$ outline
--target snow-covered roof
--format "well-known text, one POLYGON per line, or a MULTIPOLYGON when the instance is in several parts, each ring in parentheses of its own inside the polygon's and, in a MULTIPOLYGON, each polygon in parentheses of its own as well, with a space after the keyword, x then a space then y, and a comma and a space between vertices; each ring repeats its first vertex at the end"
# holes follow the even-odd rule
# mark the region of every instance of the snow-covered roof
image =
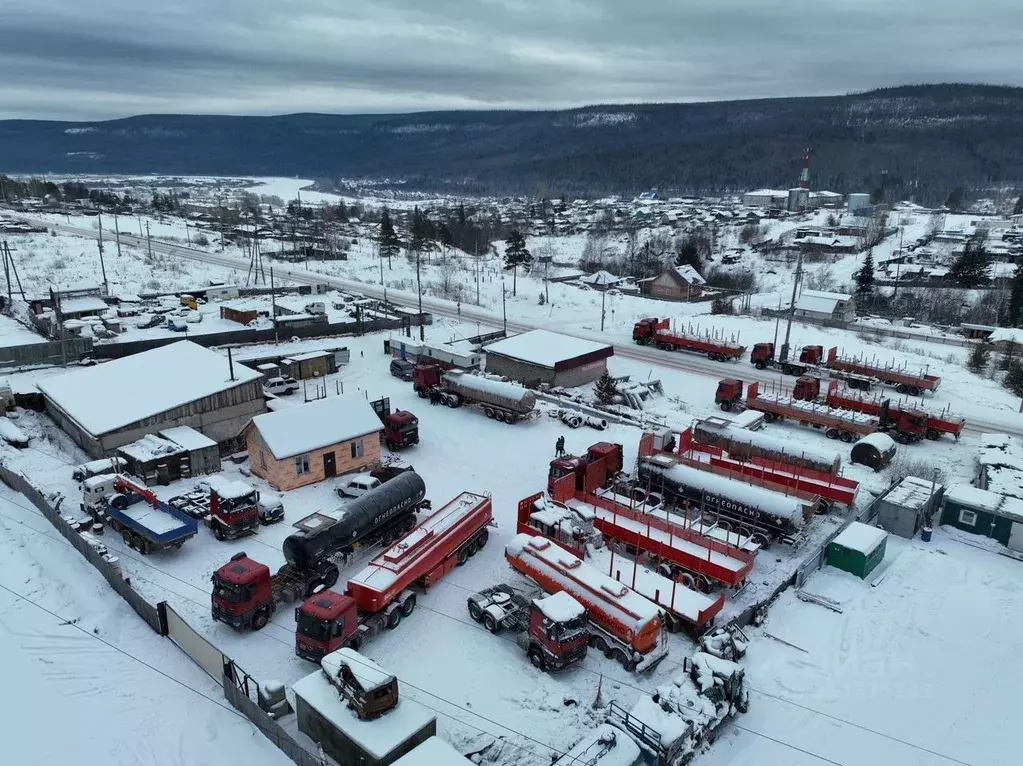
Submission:
POLYGON ((809 311, 829 314, 834 312, 839 302, 847 302, 852 299, 852 295, 811 290, 804 290, 794 305, 797 310, 809 311))
POLYGON ((36 384, 46 397, 92 435, 99 436, 144 419, 158 415, 180 406, 245 384, 261 378, 260 373, 238 364, 234 365, 234 380, 230 380, 229 359, 190 341, 182 341, 148 351, 45 379, 36 384))
POLYGON ((167 440, 148 433, 135 442, 120 447, 119 451, 131 458, 140 462, 146 462, 184 452, 184 448, 167 440))
POLYGON ((368 657, 349 648, 343 648, 328 654, 321 659, 321 668, 331 676, 337 677, 342 665, 348 665, 356 679, 366 688, 374 688, 390 681, 394 676, 368 657))
POLYGON ((1019 344, 1023 344, 1023 329, 1002 327, 994 330, 988 338, 991 343, 999 342, 1011 342, 1019 344))
POLYGON ((895 447, 895 443, 893 439, 886 434, 880 432, 876 432, 859 439, 854 447, 859 444, 863 444, 874 447, 879 453, 884 454, 895 447))
POLYGON ((622 278, 616 276, 604 270, 601 270, 593 274, 582 277, 579 281, 587 284, 598 285, 612 285, 622 281, 622 278))
POLYGON ((674 275, 689 284, 696 285, 702 285, 706 284, 706 280, 699 274, 693 266, 688 265, 677 266, 673 267, 672 271, 674 275))
POLYGON ((933 495, 941 491, 942 486, 931 481, 912 476, 907 476, 885 495, 885 501, 891 504, 914 510, 920 509, 929 502, 933 495))
POLYGON ((283 459, 310 452, 366 435, 379 432, 383 427, 379 418, 366 400, 356 395, 341 395, 257 416, 251 422, 276 459, 283 459))
POLYGON ((995 513, 1002 504, 1003 496, 973 486, 969 484, 958 484, 950 487, 945 494, 945 500, 979 510, 995 513))
POLYGON ((180 426, 172 428, 161 430, 159 435, 191 452, 218 446, 217 443, 193 428, 186 426, 180 426))
POLYGON ((396 761, 392 766, 467 766, 472 763, 445 741, 434 735, 396 761))
POLYGON ((60 310, 64 314, 91 312, 102 312, 107 310, 111 307, 101 299, 93 296, 80 297, 64 299, 60 301, 60 310))
POLYGON ((486 347, 485 351, 545 367, 553 368, 558 364, 589 354, 606 351, 606 356, 613 355, 613 347, 609 345, 560 334, 541 329, 531 331, 498 341, 486 347))
POLYGON ((887 534, 884 530, 854 521, 832 541, 836 545, 868 555, 876 549, 886 538, 887 534))
POLYGON ((569 594, 564 591, 560 591, 547 597, 534 599, 533 604, 549 619, 556 622, 567 622, 585 615, 585 608, 569 594))

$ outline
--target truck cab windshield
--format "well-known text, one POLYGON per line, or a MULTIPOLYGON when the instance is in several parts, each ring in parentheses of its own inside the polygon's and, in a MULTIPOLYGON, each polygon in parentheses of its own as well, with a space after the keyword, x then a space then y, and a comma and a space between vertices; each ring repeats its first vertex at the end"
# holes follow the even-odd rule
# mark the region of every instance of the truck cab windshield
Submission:
POLYGON ((318 641, 326 641, 330 636, 331 625, 330 621, 317 619, 306 613, 299 612, 297 623, 297 632, 307 638, 318 641))
POLYGON ((243 603, 249 600, 252 596, 254 592, 254 587, 250 585, 236 585, 224 582, 218 578, 214 578, 213 589, 213 595, 224 600, 234 604, 243 603))
POLYGON ((585 618, 578 618, 562 623, 557 623, 552 626, 549 635, 552 640, 563 643, 570 641, 584 634, 587 628, 587 622, 585 618))

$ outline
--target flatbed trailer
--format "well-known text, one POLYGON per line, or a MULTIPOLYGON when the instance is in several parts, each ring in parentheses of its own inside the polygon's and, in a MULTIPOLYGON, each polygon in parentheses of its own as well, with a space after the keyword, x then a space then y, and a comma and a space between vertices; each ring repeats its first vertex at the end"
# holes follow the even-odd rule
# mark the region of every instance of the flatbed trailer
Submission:
POLYGON ((832 347, 829 351, 823 366, 836 370, 874 377, 887 385, 895 387, 899 393, 918 396, 927 391, 934 392, 940 384, 942 378, 922 372, 915 374, 907 372, 906 366, 898 367, 894 362, 885 364, 877 361, 867 361, 860 358, 839 356, 838 347, 832 347))
POLYGON ((740 586, 748 577, 753 567, 755 557, 746 552, 701 535, 684 525, 677 523, 667 511, 637 511, 602 497, 584 494, 566 503, 567 507, 594 515, 594 525, 606 540, 614 540, 643 552, 668 565, 667 570, 674 574, 688 573, 690 577, 681 579, 701 590, 707 591, 719 584, 732 588, 740 586))
POLYGON ((953 414, 946 409, 938 415, 926 411, 922 411, 906 402, 896 402, 880 397, 868 398, 856 393, 841 390, 837 381, 832 381, 823 400, 828 406, 859 412, 881 418, 886 406, 890 418, 896 421, 900 420, 903 413, 910 415, 920 413, 926 416, 926 439, 936 440, 947 433, 958 440, 966 426, 966 420, 953 414))
POLYGON ((798 358, 793 357, 783 361, 775 357, 775 343, 767 342, 754 344, 749 361, 759 370, 776 369, 788 375, 799 376, 808 375, 821 379, 832 379, 845 381, 850 388, 868 390, 880 382, 873 376, 823 366, 824 358, 823 345, 807 345, 801 349, 798 358))
POLYGON ((170 549, 178 549, 198 532, 198 522, 158 498, 151 490, 122 476, 101 475, 86 480, 82 485, 86 498, 92 490, 112 489, 112 493, 103 492, 103 500, 99 503, 87 504, 83 501, 82 510, 89 512, 121 534, 124 543, 143 554, 170 549))
POLYGON ((633 340, 640 345, 652 345, 659 349, 669 351, 683 350, 705 355, 714 361, 736 361, 745 353, 745 347, 727 339, 708 333, 702 334, 698 331, 673 329, 671 319, 645 318, 636 323, 633 332, 633 340))
POLYGON ((837 476, 841 470, 841 455, 835 451, 811 448, 761 432, 753 431, 715 422, 718 418, 700 421, 682 433, 679 440, 680 446, 688 444, 700 449, 713 448, 726 453, 734 460, 751 462, 762 460, 800 470, 805 469, 837 476))

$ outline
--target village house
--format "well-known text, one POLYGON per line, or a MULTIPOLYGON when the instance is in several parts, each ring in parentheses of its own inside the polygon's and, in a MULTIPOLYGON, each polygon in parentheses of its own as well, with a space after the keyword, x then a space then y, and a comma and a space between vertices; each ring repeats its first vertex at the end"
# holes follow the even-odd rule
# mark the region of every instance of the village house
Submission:
POLYGON ((794 316, 802 318, 841 322, 850 322, 856 319, 855 301, 852 295, 812 290, 804 290, 796 301, 794 308, 794 316))
POLYGON ((698 298, 702 295, 706 280, 690 265, 671 267, 655 278, 641 281, 641 291, 655 297, 673 300, 689 300, 698 298))
POLYGON ((268 481, 276 489, 289 490, 378 465, 380 460, 380 443, 381 421, 365 398, 344 394, 254 417, 246 432, 247 448, 252 472, 268 481))

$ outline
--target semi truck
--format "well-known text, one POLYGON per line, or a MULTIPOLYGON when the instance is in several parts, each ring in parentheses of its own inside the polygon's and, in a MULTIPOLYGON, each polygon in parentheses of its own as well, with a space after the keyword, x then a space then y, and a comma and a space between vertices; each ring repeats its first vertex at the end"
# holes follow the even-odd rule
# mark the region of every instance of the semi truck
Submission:
POLYGON ((599 488, 606 487, 623 469, 623 448, 621 444, 606 442, 599 442, 591 446, 585 455, 581 456, 566 455, 555 459, 549 463, 548 490, 553 495, 552 488, 555 482, 566 476, 575 476, 575 490, 592 492, 599 488))
POLYGON ((831 347, 822 365, 829 369, 873 377, 885 384, 896 388, 897 393, 918 396, 925 392, 935 392, 941 383, 941 377, 928 374, 924 371, 916 373, 909 372, 905 365, 899 366, 895 361, 886 363, 876 360, 870 360, 849 356, 840 356, 837 347, 831 347))
POLYGON ((144 555, 160 550, 178 549, 198 532, 198 524, 196 520, 161 500, 149 489, 120 474, 105 474, 86 479, 82 484, 82 499, 81 510, 120 533, 124 544, 144 555))
POLYGON ((424 590, 432 586, 456 566, 461 566, 485 546, 489 536, 488 527, 492 521, 492 505, 490 496, 465 491, 441 507, 435 510, 407 535, 375 558, 362 571, 349 578, 344 595, 330 590, 310 596, 296 611, 296 655, 318 663, 324 656, 344 646, 358 651, 367 641, 384 629, 395 629, 403 618, 411 615, 416 605, 416 588, 424 590))
POLYGON ((520 532, 507 544, 505 554, 510 565, 549 594, 565 591, 585 607, 589 622, 589 645, 628 670, 641 672, 652 668, 668 654, 667 640, 658 606, 631 589, 599 571, 554 543, 542 537, 520 532))
POLYGON ((638 557, 648 549, 633 548, 637 555, 631 558, 615 553, 603 544, 603 534, 595 528, 598 512, 593 506, 581 503, 562 504, 544 499, 541 493, 520 501, 517 532, 541 535, 587 561, 616 580, 624 583, 660 607, 665 627, 671 632, 682 630, 694 634, 707 629, 724 606, 724 594, 711 595, 697 591, 694 574, 686 573, 676 577, 672 571, 660 571, 638 564, 638 557), (584 543, 573 550, 572 543, 584 543))
POLYGON ((775 355, 775 343, 768 342, 755 344, 751 350, 750 361, 757 369, 762 370, 770 368, 780 370, 785 374, 798 376, 809 375, 816 377, 844 380, 851 388, 869 390, 879 381, 872 376, 823 366, 824 360, 824 348, 819 345, 807 345, 801 349, 798 359, 778 360, 775 355))
POLYGON ((795 539, 817 510, 817 506, 801 498, 776 492, 684 465, 667 455, 655 455, 639 459, 638 474, 640 480, 663 494, 679 510, 698 511, 702 522, 713 518, 719 526, 726 522, 738 529, 748 529, 751 538, 762 547, 767 547, 776 539, 795 539))
POLYGON ((517 384, 492 379, 458 370, 444 371, 436 365, 416 366, 413 378, 414 389, 421 398, 429 398, 453 408, 465 405, 477 405, 489 418, 499 420, 510 424, 531 416, 535 409, 535 396, 533 392, 517 384))
POLYGON ((243 481, 229 481, 212 476, 202 481, 195 491, 171 498, 167 503, 193 518, 200 519, 213 533, 218 540, 232 540, 256 532, 260 521, 259 491, 243 481))
POLYGON ((405 472, 330 514, 315 513, 295 523, 298 530, 284 540, 282 548, 286 563, 272 576, 267 566, 246 556, 235 557, 213 574, 212 617, 235 628, 259 630, 266 625, 278 607, 333 586, 338 580, 341 566, 346 566, 355 550, 381 543, 392 544, 415 528, 417 511, 429 507, 423 478, 413 472, 405 472))
POLYGON ((633 331, 633 341, 641 345, 653 345, 662 350, 670 351, 683 350, 706 355, 710 359, 717 361, 737 361, 743 354, 746 348, 724 338, 716 337, 709 333, 703 334, 691 330, 673 329, 671 319, 645 318, 635 323, 633 331))
POLYGON ((507 629, 516 631, 516 644, 525 651, 531 663, 543 672, 561 670, 585 658, 589 639, 588 623, 585 609, 575 598, 563 591, 544 597, 537 591, 524 593, 507 584, 499 584, 485 589, 468 597, 467 604, 469 616, 495 634, 507 629))
POLYGON ((958 440, 966 426, 966 419, 954 415, 946 408, 939 414, 923 410, 904 401, 895 402, 883 397, 868 398, 862 395, 841 390, 837 381, 831 381, 825 395, 821 396, 819 386, 805 385, 794 390, 793 397, 814 401, 819 401, 831 407, 854 411, 881 418, 887 413, 888 422, 916 423, 916 433, 923 433, 928 440, 936 440, 947 434, 958 440))
POLYGON ((391 410, 389 396, 369 402, 384 426, 383 436, 385 444, 389 450, 393 451, 413 446, 419 443, 419 420, 413 413, 403 410, 391 410))

